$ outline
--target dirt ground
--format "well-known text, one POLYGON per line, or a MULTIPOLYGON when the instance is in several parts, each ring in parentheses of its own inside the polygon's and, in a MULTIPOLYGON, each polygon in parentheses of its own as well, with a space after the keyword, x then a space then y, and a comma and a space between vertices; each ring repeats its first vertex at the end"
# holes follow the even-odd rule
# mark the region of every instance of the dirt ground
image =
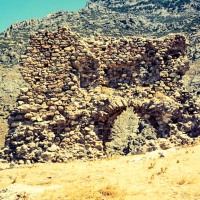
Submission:
POLYGON ((199 155, 200 149, 200 145, 196 146, 178 149, 170 149, 166 151, 156 151, 143 155, 120 157, 114 157, 108 159, 84 162, 85 161, 73 161, 69 163, 53 163, 26 165, 17 167, 12 164, 0 163, 0 200, 76 200, 142 200, 146 199, 157 200, 170 200, 174 199, 179 200, 196 200, 200 199, 200 159, 199 155))

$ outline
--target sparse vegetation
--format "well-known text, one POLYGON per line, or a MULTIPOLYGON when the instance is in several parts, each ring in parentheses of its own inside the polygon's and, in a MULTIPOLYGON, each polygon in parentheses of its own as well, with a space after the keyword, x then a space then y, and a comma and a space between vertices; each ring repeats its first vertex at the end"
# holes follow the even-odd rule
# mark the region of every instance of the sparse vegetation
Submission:
POLYGON ((156 163, 157 162, 151 162, 149 166, 148 165, 148 169, 153 169, 155 167, 156 163))
POLYGON ((80 161, 76 161, 68 163, 55 163, 28 165, 13 168, 0 171, 0 196, 2 195, 1 190, 6 187, 12 185, 12 188, 16 188, 18 184, 22 184, 21 188, 24 187, 25 192, 19 192, 15 199, 24 200, 48 200, 46 199, 56 200, 60 199, 67 200, 80 200, 78 199, 88 200, 144 200, 149 198, 153 200, 158 200, 158 198, 169 198, 179 200, 183 200, 183 187, 184 189, 184 199, 198 200, 200 196, 199 188, 200 186, 200 161, 199 157, 200 145, 191 147, 187 147, 188 154, 185 154, 186 149, 182 149, 175 151, 166 152, 166 156, 161 159, 158 157, 151 160, 151 154, 137 156, 115 157, 115 159, 106 159, 87 162, 80 161), (41 192, 37 194, 34 189, 32 194, 31 192, 26 192, 26 186, 39 188, 41 192), (48 187, 55 187, 55 189, 50 190, 48 187), (180 162, 181 163, 177 163, 177 157, 180 162), (133 162, 133 158, 138 161, 133 162))
POLYGON ((16 183, 17 181, 17 177, 16 177, 12 180, 12 184, 16 183))
POLYGON ((166 172, 168 168, 166 167, 161 167, 160 171, 156 174, 158 175, 162 174, 166 173, 166 172))
POLYGON ((191 176, 184 176, 180 178, 179 178, 177 182, 178 185, 185 185, 194 184, 196 181, 195 177, 191 176))
POLYGON ((118 185, 109 185, 111 184, 107 185, 106 186, 101 188, 100 190, 99 188, 99 193, 103 195, 105 197, 112 198, 116 198, 117 196, 120 200, 121 199, 125 198, 125 194, 124 191, 121 190, 118 185))

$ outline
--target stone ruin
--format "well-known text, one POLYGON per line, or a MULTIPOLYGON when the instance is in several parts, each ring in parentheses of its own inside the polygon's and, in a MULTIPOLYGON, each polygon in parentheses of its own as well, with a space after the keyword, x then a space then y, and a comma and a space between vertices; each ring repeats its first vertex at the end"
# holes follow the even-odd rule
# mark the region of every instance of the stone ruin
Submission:
POLYGON ((125 155, 142 153, 159 149, 164 149, 193 142, 193 137, 200 135, 200 106, 186 90, 183 84, 182 77, 189 68, 186 49, 187 45, 186 39, 182 34, 171 35, 158 39, 152 39, 133 37, 116 38, 112 37, 92 36, 88 38, 82 38, 68 28, 59 28, 57 32, 41 31, 32 36, 26 54, 21 57, 21 74, 30 87, 21 89, 21 93, 18 98, 15 109, 10 113, 9 124, 9 132, 6 139, 5 146, 0 152, 0 157, 9 161, 14 161, 20 163, 49 162, 66 162, 71 159, 90 159, 101 158, 106 155, 115 154, 125 155))

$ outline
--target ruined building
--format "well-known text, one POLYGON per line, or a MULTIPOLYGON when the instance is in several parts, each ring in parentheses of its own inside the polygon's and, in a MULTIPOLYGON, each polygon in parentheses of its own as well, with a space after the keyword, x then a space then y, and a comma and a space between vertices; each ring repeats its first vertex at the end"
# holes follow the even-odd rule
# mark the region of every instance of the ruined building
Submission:
POLYGON ((68 28, 59 28, 57 32, 41 31, 32 36, 26 54, 21 57, 21 72, 25 81, 29 84, 29 88, 22 88, 16 104, 16 108, 11 112, 9 120, 9 132, 7 136, 5 146, 0 152, 0 158, 28 163, 53 161, 51 162, 65 162, 71 159, 77 159, 86 158, 90 159, 103 157, 108 154, 133 154, 160 149, 166 149, 172 146, 193 142, 192 138, 200 134, 200 127, 199 103, 184 89, 182 77, 189 68, 186 52, 187 41, 183 35, 170 35, 164 38, 156 39, 148 39, 132 37, 119 38, 95 36, 88 38, 82 38, 68 28))

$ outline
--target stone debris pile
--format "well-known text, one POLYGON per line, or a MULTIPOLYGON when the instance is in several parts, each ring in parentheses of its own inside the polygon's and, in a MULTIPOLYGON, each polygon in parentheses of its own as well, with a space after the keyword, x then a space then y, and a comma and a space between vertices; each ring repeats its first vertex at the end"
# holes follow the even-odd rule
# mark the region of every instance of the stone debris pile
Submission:
POLYGON ((82 38, 68 28, 59 28, 57 32, 40 31, 32 36, 26 54, 21 56, 21 73, 25 81, 30 85, 26 88, 21 88, 21 93, 18 98, 16 107, 11 112, 9 120, 9 132, 7 136, 5 146, 0 152, 0 157, 12 161, 23 163, 46 162, 66 162, 70 159, 93 159, 103 157, 107 154, 133 154, 160 149, 166 149, 173 146, 194 142, 191 138, 199 135, 200 127, 199 103, 184 89, 182 77, 189 68, 186 52, 187 42, 183 35, 172 35, 159 39, 154 39, 131 37, 116 38, 112 37, 95 36, 87 38, 82 38))

